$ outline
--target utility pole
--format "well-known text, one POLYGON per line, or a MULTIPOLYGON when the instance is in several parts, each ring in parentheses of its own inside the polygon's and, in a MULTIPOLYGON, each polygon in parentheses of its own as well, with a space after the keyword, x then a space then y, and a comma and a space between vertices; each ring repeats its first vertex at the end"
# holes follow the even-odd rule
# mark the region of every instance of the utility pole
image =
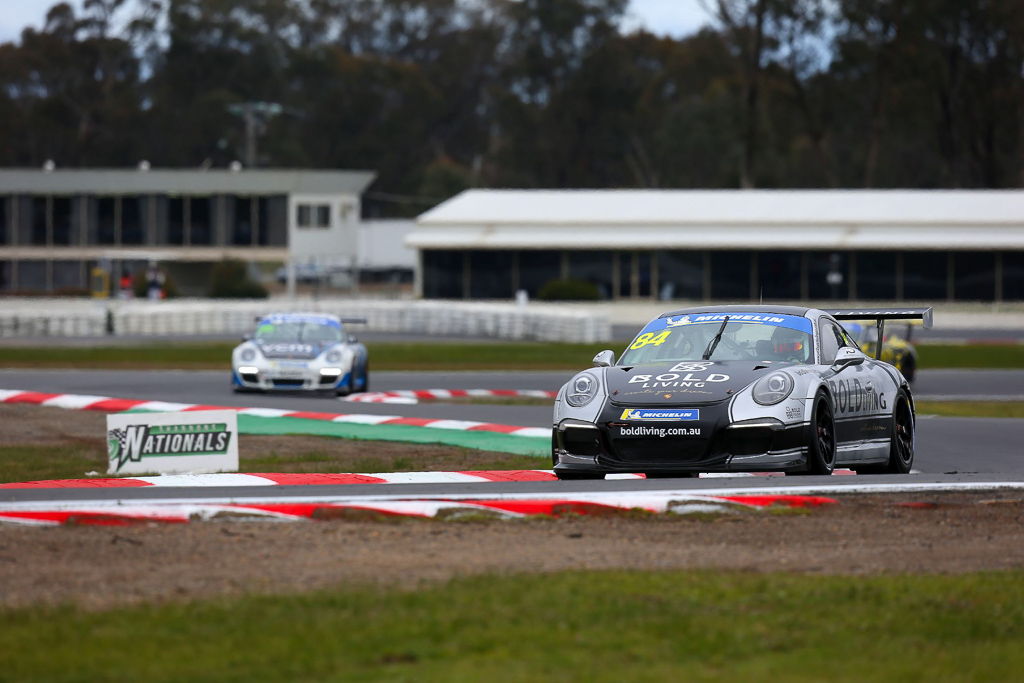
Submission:
POLYGON ((229 105, 228 110, 231 114, 242 117, 245 128, 245 147, 244 162, 247 168, 255 168, 258 164, 257 138, 266 132, 267 123, 274 117, 282 113, 283 108, 279 103, 258 101, 249 101, 229 105))

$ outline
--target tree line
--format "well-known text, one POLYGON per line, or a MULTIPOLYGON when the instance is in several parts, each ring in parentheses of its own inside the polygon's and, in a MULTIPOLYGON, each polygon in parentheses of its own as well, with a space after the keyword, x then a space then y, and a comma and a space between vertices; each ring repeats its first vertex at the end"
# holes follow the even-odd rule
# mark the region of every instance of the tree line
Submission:
POLYGON ((154 167, 224 167, 236 160, 259 167, 364 168, 379 172, 366 208, 376 215, 412 215, 466 187, 717 188, 752 187, 998 188, 1024 185, 1024 0, 701 0, 711 23, 698 33, 677 39, 621 29, 627 0, 86 0, 81 11, 61 2, 50 7, 41 26, 0 47, 0 165, 36 167, 51 159, 60 167, 133 166, 145 159, 154 167))

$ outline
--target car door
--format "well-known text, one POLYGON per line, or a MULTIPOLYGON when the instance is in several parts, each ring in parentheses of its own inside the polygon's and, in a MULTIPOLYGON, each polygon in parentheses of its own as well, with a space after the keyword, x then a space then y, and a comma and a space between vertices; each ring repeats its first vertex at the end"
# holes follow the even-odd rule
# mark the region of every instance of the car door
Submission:
MULTIPOLYGON (((862 363, 849 366, 828 376, 826 380, 832 393, 836 429, 837 455, 840 462, 849 463, 876 459, 878 442, 883 436, 888 447, 888 426, 878 421, 879 413, 883 410, 880 389, 885 386, 886 375, 877 362, 869 358, 862 363)), ((829 317, 822 317, 819 321, 819 337, 821 341, 822 364, 830 364, 840 348, 848 347, 860 350, 858 345, 840 325, 829 317)))

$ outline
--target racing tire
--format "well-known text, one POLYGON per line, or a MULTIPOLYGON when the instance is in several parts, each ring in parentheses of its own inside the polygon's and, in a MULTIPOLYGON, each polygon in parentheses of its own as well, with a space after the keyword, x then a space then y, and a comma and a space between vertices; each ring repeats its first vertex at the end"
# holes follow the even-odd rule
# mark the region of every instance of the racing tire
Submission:
POLYGON ((363 369, 363 376, 364 382, 362 387, 360 391, 364 393, 371 391, 370 390, 369 367, 368 362, 363 369))
POLYGON ((889 458, 887 463, 855 467, 856 474, 908 474, 912 468, 914 457, 915 421, 909 398, 902 388, 896 395, 893 412, 893 427, 890 442, 890 449, 889 458))
POLYGON ((900 371, 906 379, 908 383, 913 383, 916 373, 916 362, 913 356, 908 354, 901 365, 900 371))
POLYGON ((836 460, 836 446, 834 414, 830 400, 824 391, 819 391, 815 398, 807 434, 808 461, 806 470, 795 472, 787 472, 787 475, 832 475, 836 460))

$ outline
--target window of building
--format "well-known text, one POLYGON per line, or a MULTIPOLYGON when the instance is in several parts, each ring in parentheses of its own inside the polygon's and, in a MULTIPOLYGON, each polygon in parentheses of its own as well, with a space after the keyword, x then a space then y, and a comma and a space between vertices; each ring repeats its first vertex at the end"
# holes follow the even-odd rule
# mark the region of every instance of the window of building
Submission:
POLYGON ((811 299, 831 299, 836 300, 849 298, 848 289, 849 267, 847 254, 841 252, 815 251, 808 253, 807 259, 808 279, 808 294, 811 299))
POLYGON ((230 221, 230 244, 241 246, 251 245, 253 241, 253 199, 246 196, 233 196, 227 198, 230 221))
POLYGON ((47 290, 47 263, 43 261, 22 261, 17 262, 18 284, 18 291, 27 292, 38 292, 47 290))
POLYGON ((711 298, 721 300, 728 300, 749 301, 751 294, 751 253, 735 251, 713 251, 711 255, 711 298))
POLYGON ((82 262, 78 261, 52 261, 53 290, 58 293, 78 294, 86 288, 86 284, 83 280, 83 271, 82 262))
POLYGON ((568 255, 569 265, 569 275, 571 279, 584 281, 594 284, 597 288, 600 298, 605 299, 611 298, 613 285, 613 261, 614 253, 610 251, 569 251, 568 255))
POLYGON ((899 275, 897 254, 890 252, 858 251, 854 269, 856 276, 856 291, 853 298, 871 300, 895 300, 897 296, 897 282, 899 275))
POLYGON ((463 255, 462 251, 436 250, 426 250, 422 252, 423 266, 423 277, 424 297, 429 298, 463 298, 463 255))
POLYGON ((181 197, 168 197, 167 202, 167 244, 174 245, 180 245, 184 243, 184 232, 185 224, 184 220, 185 210, 185 199, 181 197))
POLYGON ((1017 301, 1024 300, 1024 252, 1003 252, 1002 257, 1002 299, 1007 300, 1013 300, 1017 301))
POLYGON ((287 246, 287 233, 288 205, 287 198, 281 194, 274 196, 262 196, 257 199, 257 243, 262 246, 287 246))
POLYGON ((995 296, 995 256, 993 252, 957 252, 955 256, 954 271, 955 280, 954 287, 954 297, 959 300, 984 301, 993 301, 995 296))
POLYGON ((115 206, 116 202, 114 197, 99 197, 95 199, 96 223, 96 239, 98 244, 114 244, 116 237, 116 211, 115 206))
POLYGON ((703 298, 703 255, 699 252, 671 251, 657 253, 659 290, 658 298, 663 300, 680 299, 698 299, 703 298))
POLYGON ((189 197, 189 244, 196 245, 208 245, 213 243, 213 216, 211 208, 211 197, 189 197))
POLYGON ((939 300, 947 298, 948 252, 905 252, 904 257, 904 298, 910 300, 939 300))
POLYGON ((8 227, 8 218, 10 214, 9 206, 10 202, 7 197, 0 197, 0 245, 11 244, 14 240, 10 238, 13 234, 13 229, 8 227))
POLYGON ((759 299, 792 301, 801 298, 801 253, 796 251, 765 251, 753 255, 758 261, 757 275, 758 275, 757 291, 759 299))
POLYGON ((53 243, 59 245, 69 245, 73 243, 73 202, 71 197, 65 196, 56 196, 52 198, 53 243))
POLYGON ((531 298, 536 298, 541 288, 550 281, 561 279, 561 256, 562 252, 546 250, 527 250, 519 252, 519 288, 526 290, 531 298))
POLYGON ((508 299, 513 297, 512 278, 513 256, 512 252, 488 250, 469 252, 470 260, 470 298, 479 299, 508 299))
POLYGON ((134 196, 126 196, 121 199, 122 208, 121 221, 121 243, 128 245, 142 245, 145 240, 145 202, 142 197, 134 196))
POLYGON ((314 228, 321 229, 330 227, 330 204, 297 204, 297 225, 301 228, 314 228))
POLYGON ((31 236, 30 243, 33 245, 46 245, 48 241, 47 230, 48 198, 36 196, 31 199, 30 205, 31 215, 31 236))

